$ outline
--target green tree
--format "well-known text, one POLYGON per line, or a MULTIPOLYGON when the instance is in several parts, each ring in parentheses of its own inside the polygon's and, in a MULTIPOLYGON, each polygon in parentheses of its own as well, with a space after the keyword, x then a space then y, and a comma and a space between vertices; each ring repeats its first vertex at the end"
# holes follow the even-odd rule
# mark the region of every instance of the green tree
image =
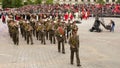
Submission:
POLYGON ((28 5, 33 4, 35 3, 31 0, 27 0, 27 4, 30 4, 28 5))
POLYGON ((12 0, 12 7, 17 8, 17 7, 21 7, 22 5, 22 0, 12 0))
POLYGON ((22 6, 22 0, 2 0, 2 7, 5 8, 14 8, 22 6))
POLYGON ((41 4, 42 2, 42 0, 35 0, 35 2, 33 3, 37 4, 41 4))
POLYGON ((120 3, 120 0, 116 0, 118 1, 115 3, 120 3))
POLYGON ((7 7, 11 8, 12 6, 12 1, 10 0, 2 0, 2 7, 5 8, 9 8, 7 7))
POLYGON ((105 4, 104 0, 97 0, 96 3, 103 4, 105 4))
POLYGON ((53 4, 53 0, 46 0, 46 4, 53 4))

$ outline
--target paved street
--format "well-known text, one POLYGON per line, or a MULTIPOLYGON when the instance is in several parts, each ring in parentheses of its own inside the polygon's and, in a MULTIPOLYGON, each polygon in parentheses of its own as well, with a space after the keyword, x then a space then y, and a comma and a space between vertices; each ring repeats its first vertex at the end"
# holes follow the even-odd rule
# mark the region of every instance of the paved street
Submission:
MULTIPOLYGON (((74 60, 74 65, 70 65, 70 49, 68 44, 65 44, 65 50, 66 54, 58 53, 57 48, 57 44, 52 44, 52 46, 48 40, 46 44, 47 45, 41 45, 39 40, 38 42, 35 37, 34 40, 34 45, 27 45, 26 41, 20 36, 20 42, 19 46, 15 46, 9 36, 8 31, 7 25, 0 22, 0 68, 79 68, 79 67, 76 66, 76 62, 74 60)), ((106 24, 107 24, 111 21, 108 20, 112 19, 116 23, 115 32, 110 32, 106 30, 101 26, 103 32, 99 33, 93 32, 89 32, 89 30, 92 26, 94 22, 94 18, 90 18, 87 20, 82 20, 82 24, 78 24, 79 28, 78 34, 80 35, 80 52, 79 50, 80 55, 81 65, 82 65, 80 68, 120 68, 120 58, 119 60, 120 54, 120 19, 118 18, 104 18, 106 24)), ((76 58, 75 56, 74 58, 76 58)))

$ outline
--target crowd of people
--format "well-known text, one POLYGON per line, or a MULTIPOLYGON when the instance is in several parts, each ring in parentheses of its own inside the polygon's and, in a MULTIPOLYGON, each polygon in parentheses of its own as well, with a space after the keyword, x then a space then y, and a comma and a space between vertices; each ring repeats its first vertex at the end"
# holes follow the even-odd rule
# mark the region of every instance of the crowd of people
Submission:
POLYGON ((58 52, 63 52, 61 53, 65 54, 65 49, 64 44, 68 42, 70 44, 71 54, 71 64, 73 64, 73 60, 74 52, 76 52, 77 64, 77 66, 82 66, 80 65, 79 52, 79 36, 77 35, 78 27, 76 24, 75 20, 83 19, 87 19, 90 15, 91 14, 93 14, 99 16, 99 14, 106 12, 107 10, 112 10, 113 6, 115 6, 114 4, 110 6, 109 5, 109 9, 108 8, 106 9, 107 6, 104 6, 104 7, 100 5, 99 6, 91 4, 82 4, 78 5, 62 4, 46 5, 40 4, 42 5, 29 5, 18 8, 15 8, 8 11, 3 12, 3 10, 0 15, 1 15, 2 21, 3 23, 7 23, 9 30, 8 29, 10 37, 15 45, 19 45, 19 35, 22 35, 22 38, 27 42, 25 43, 33 45, 34 43, 33 37, 34 37, 43 44, 46 45, 46 41, 50 41, 51 44, 56 44, 57 42, 58 48, 58 52), (101 9, 102 7, 102 11, 101 9), (62 49, 61 47, 62 45, 62 49), (9 18, 6 18, 7 17, 9 18))
POLYGON ((73 64, 73 59, 74 53, 75 51, 77 55, 76 55, 78 60, 77 61, 77 66, 80 66, 80 62, 78 49, 79 49, 79 39, 77 33, 78 29, 78 25, 77 27, 76 22, 72 22, 72 24, 70 20, 68 20, 67 24, 63 19, 59 18, 51 18, 45 14, 37 20, 36 17, 36 15, 28 13, 29 14, 24 15, 16 14, 15 16, 12 14, 8 14, 7 24, 8 26, 10 38, 12 39, 14 44, 17 45, 19 45, 19 35, 22 35, 22 38, 26 41, 29 46, 29 44, 33 45, 34 43, 33 37, 34 37, 39 41, 41 42, 39 43, 46 45, 46 41, 50 41, 51 44, 56 44, 57 42, 58 48, 58 52, 63 52, 61 53, 65 54, 65 43, 67 43, 67 40, 70 45, 71 51, 71 64, 73 64))

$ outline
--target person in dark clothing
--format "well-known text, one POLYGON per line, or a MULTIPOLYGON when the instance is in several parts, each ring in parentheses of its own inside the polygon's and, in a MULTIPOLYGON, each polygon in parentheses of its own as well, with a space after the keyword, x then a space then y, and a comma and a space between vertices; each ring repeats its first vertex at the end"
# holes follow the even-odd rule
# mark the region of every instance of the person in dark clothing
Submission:
POLYGON ((76 58, 77 66, 82 66, 80 64, 79 51, 79 35, 77 35, 77 31, 72 31, 72 35, 69 40, 70 49, 71 53, 70 57, 71 61, 72 66, 73 65, 74 53, 76 54, 76 58))
POLYGON ((101 32, 101 31, 100 27, 99 29, 100 23, 101 22, 98 17, 96 17, 93 27, 90 29, 90 32, 96 31, 97 32, 101 32))
POLYGON ((110 20, 111 27, 110 32, 114 32, 114 30, 115 24, 113 20, 110 20))

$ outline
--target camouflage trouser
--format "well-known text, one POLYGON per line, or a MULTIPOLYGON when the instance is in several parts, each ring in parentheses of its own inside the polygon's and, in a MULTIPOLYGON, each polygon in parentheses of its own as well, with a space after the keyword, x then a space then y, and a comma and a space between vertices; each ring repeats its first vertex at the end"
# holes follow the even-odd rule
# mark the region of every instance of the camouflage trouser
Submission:
POLYGON ((57 37, 58 41, 58 52, 60 52, 61 50, 61 45, 62 43, 62 53, 65 53, 64 40, 64 38, 59 36, 57 37))
POLYGON ((50 35, 49 36, 49 31, 46 31, 46 37, 47 41, 48 39, 50 35))
POLYGON ((71 53, 70 57, 71 61, 71 64, 73 64, 74 54, 75 52, 76 56, 76 59, 77 65, 80 65, 79 52, 79 50, 73 49, 71 49, 71 53))
POLYGON ((27 38, 27 32, 24 28, 23 32, 23 36, 26 41, 27 38))
POLYGON ((46 33, 44 30, 42 33, 41 31, 41 44, 44 44, 45 46, 46 42, 45 37, 46 33))
POLYGON ((49 30, 49 37, 51 45, 53 42, 55 44, 56 43, 55 38, 55 32, 53 30, 49 30))
POLYGON ((33 44, 32 33, 31 31, 27 31, 27 44, 29 44, 29 38, 31 40, 31 44, 33 44))
POLYGON ((42 40, 42 32, 40 30, 38 33, 38 40, 42 40))
POLYGON ((14 44, 18 45, 19 43, 19 33, 12 33, 12 37, 14 44))

